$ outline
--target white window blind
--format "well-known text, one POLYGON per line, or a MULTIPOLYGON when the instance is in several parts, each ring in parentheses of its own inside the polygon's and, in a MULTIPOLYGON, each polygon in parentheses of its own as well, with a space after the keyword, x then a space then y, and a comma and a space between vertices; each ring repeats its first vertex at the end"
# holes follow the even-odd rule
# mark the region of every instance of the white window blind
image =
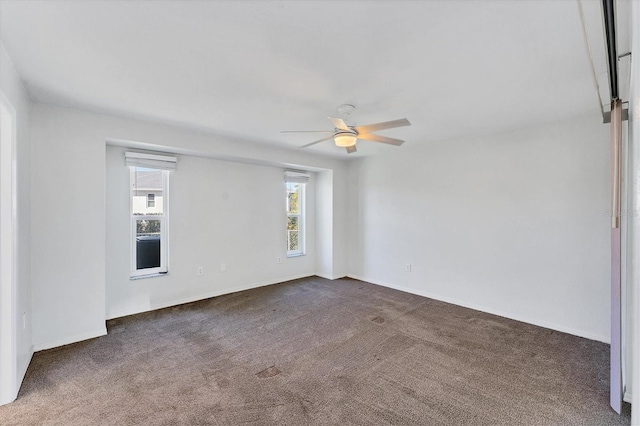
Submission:
POLYGON ((285 171, 284 178, 285 182, 288 183, 308 183, 311 176, 307 173, 295 171, 285 171))
POLYGON ((126 152, 125 157, 126 165, 134 167, 143 167, 161 170, 165 170, 176 171, 177 159, 176 157, 153 154, 140 153, 136 152, 126 152))

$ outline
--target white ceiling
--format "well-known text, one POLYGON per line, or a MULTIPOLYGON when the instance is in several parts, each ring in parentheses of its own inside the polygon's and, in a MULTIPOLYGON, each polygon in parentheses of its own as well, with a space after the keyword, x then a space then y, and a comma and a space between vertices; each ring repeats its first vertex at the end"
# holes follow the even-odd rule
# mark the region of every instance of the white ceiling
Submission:
MULTIPOLYGON (((0 37, 34 101, 123 116, 164 121, 203 131, 293 148, 319 138, 317 134, 283 135, 280 130, 329 130, 332 126, 327 119, 342 102, 357 105, 349 124, 365 124, 407 117, 414 126, 383 131, 379 133, 408 141, 400 148, 359 141, 359 156, 443 140, 524 127, 598 111, 598 102, 576 1, 539 0, 529 1, 290 1, 28 1, 0 0, 0 37)), ((328 141, 308 150, 342 157, 348 155, 328 141)))

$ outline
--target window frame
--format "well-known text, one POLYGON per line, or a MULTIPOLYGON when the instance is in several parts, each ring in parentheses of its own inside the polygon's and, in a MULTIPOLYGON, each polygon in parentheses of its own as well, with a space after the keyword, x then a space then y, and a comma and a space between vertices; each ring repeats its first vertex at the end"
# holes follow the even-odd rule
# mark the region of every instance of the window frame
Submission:
POLYGON ((306 255, 306 199, 306 183, 296 182, 285 182, 285 204, 287 224, 289 217, 298 217, 298 250, 289 250, 289 230, 287 229, 286 241, 287 249, 286 255, 288 258, 293 257, 297 257, 306 255), (289 213, 288 203, 289 185, 298 185, 298 213, 289 213))
MULTIPOLYGON (((169 252, 168 248, 169 236, 169 171, 167 170, 144 166, 130 166, 130 189, 129 193, 130 237, 130 279, 137 279, 168 274, 169 252), (158 170, 162 172, 163 195, 162 200, 163 213, 150 215, 133 215, 133 203, 135 187, 135 171, 136 167, 158 170), (160 220, 160 266, 153 268, 137 269, 137 248, 136 244, 137 230, 137 220, 160 220)), ((154 197, 156 204, 158 197, 154 197)))

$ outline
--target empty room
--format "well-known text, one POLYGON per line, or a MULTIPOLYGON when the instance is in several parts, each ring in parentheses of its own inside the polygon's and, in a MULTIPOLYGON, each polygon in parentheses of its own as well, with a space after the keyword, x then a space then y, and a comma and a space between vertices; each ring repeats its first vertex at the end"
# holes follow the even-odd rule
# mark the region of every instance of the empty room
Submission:
POLYGON ((640 288, 640 1, 630 0, 220 1, 191 0, 0 0, 0 425, 344 425, 640 425, 640 288))

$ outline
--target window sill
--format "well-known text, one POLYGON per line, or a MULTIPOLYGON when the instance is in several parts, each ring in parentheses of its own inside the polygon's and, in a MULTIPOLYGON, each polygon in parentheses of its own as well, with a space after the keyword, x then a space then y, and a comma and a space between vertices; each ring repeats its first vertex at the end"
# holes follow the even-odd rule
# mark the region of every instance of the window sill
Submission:
POLYGON ((292 254, 287 254, 287 258, 301 257, 306 255, 306 253, 290 253, 292 254))
POLYGON ((168 273, 166 272, 164 273, 155 273, 144 275, 130 276, 130 280, 138 280, 145 279, 149 278, 160 277, 168 275, 168 273))

